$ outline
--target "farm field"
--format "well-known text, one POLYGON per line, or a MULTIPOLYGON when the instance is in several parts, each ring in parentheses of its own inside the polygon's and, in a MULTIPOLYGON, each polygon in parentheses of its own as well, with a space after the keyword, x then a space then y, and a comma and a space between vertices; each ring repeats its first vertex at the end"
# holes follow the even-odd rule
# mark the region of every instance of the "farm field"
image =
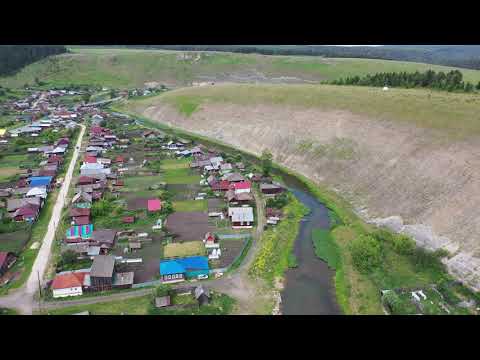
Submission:
POLYGON ((206 211, 208 210, 207 205, 207 200, 185 200, 183 201, 174 201, 173 203, 173 207, 174 211, 181 212, 187 212, 191 211, 196 212, 206 211))
MULTIPOLYGON (((27 66, 14 75, 0 79, 0 85, 15 88, 21 87, 26 83, 33 84, 35 77, 46 83, 45 87, 73 84, 91 84, 123 88, 135 86, 140 87, 149 82, 157 82, 175 86, 185 86, 193 81, 260 82, 280 83, 285 82, 303 83, 330 80, 352 75, 362 75, 384 71, 424 71, 428 69, 439 71, 448 71, 455 68, 418 63, 383 60, 311 57, 301 56, 273 56, 253 54, 202 52, 199 58, 193 58, 189 60, 180 60, 176 57, 183 52, 156 50, 122 49, 81 48, 72 48, 72 53, 50 57, 27 66)), ((480 80, 480 71, 461 69, 466 80, 476 83, 480 80)))

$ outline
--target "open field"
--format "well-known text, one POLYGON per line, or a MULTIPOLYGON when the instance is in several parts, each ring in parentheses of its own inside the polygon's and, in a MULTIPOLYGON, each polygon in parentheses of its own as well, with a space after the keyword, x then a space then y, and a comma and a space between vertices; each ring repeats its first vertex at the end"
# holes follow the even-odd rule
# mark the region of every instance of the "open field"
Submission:
MULTIPOLYGON (((0 80, 0 86, 21 87, 26 83, 33 84, 35 77, 47 83, 47 86, 58 86, 72 84, 95 84, 121 88, 141 86, 148 82, 156 82, 176 86, 184 86, 194 81, 241 82, 300 83, 337 79, 341 77, 387 71, 424 71, 428 69, 447 71, 455 68, 409 62, 346 58, 338 59, 298 56, 270 56, 266 55, 210 52, 195 53, 193 59, 183 60, 176 59, 182 52, 155 50, 121 49, 73 48, 71 53, 47 58, 27 66, 16 74, 0 80), (195 54, 201 54, 198 58, 195 54)), ((466 80, 477 83, 480 79, 480 71, 461 69, 466 80)))
POLYGON ((178 169, 182 169, 189 168, 191 161, 190 159, 166 159, 161 161, 161 169, 166 170, 178 169))
POLYGON ((167 182, 167 184, 198 184, 201 179, 200 175, 194 173, 191 169, 187 168, 176 168, 170 169, 165 171, 163 175, 163 181, 167 182))
POLYGON ((17 167, 5 167, 1 166, 0 169, 0 182, 3 181, 7 180, 11 178, 15 175, 19 173, 20 169, 17 167))

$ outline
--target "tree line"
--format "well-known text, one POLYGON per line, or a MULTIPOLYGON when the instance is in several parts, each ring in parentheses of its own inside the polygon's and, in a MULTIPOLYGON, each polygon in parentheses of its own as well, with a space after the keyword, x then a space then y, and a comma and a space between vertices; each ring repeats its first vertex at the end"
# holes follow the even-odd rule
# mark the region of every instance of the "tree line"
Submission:
POLYGON ((438 72, 432 70, 428 70, 422 73, 417 71, 413 73, 401 72, 387 72, 374 74, 372 75, 368 74, 362 77, 357 76, 342 78, 325 83, 336 85, 350 85, 365 86, 382 87, 386 86, 390 87, 413 88, 418 87, 449 91, 472 92, 475 90, 480 90, 480 82, 475 85, 469 82, 464 82, 462 73, 458 70, 453 70, 446 73, 442 71, 438 72))
POLYGON ((284 55, 319 56, 335 58, 362 58, 419 62, 433 64, 453 66, 474 69, 480 69, 480 47, 464 45, 458 46, 447 45, 443 46, 392 46, 370 47, 363 46, 353 47, 346 47, 322 45, 123 45, 113 47, 127 48, 150 49, 162 49, 182 51, 219 51, 241 53, 255 53, 267 55, 284 55))
POLYGON ((61 45, 0 45, 0 76, 9 75, 29 64, 49 56, 67 52, 66 46, 61 45))

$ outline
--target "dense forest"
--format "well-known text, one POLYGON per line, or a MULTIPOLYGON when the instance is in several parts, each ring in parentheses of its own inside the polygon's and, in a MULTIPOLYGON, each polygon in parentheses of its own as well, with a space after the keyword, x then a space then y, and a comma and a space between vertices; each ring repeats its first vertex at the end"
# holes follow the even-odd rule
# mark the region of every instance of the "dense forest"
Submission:
POLYGON ((463 68, 480 69, 480 46, 476 45, 397 45, 372 47, 364 46, 352 47, 317 45, 129 45, 125 46, 114 46, 119 47, 150 49, 161 49, 187 51, 220 51, 246 53, 256 53, 268 55, 292 55, 357 58, 363 58, 408 61, 461 67, 463 68))
POLYGON ((60 45, 0 45, 0 76, 11 74, 25 66, 48 56, 67 52, 66 46, 60 45))
POLYGON ((399 73, 395 72, 379 73, 362 77, 357 76, 344 78, 328 82, 329 84, 340 85, 349 85, 368 86, 381 87, 385 86, 409 88, 419 87, 450 91, 473 92, 475 89, 480 90, 480 82, 475 85, 469 82, 464 82, 462 73, 456 70, 445 73, 441 71, 437 72, 431 70, 422 73, 420 72, 409 73, 403 72, 399 73))

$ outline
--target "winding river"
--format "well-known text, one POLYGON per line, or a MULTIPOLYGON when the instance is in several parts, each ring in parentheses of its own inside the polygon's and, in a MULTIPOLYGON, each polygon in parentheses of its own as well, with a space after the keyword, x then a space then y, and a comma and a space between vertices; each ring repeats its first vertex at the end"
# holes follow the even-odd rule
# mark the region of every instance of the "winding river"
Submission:
POLYGON ((318 228, 329 229, 330 223, 327 208, 305 189, 297 179, 291 176, 282 175, 285 183, 296 197, 311 211, 302 221, 297 239, 295 240, 294 251, 298 264, 297 268, 287 270, 285 277, 285 287, 281 294, 282 301, 281 306, 281 312, 285 315, 333 315, 342 314, 336 299, 334 285, 334 271, 328 267, 326 263, 315 255, 312 239, 312 230, 318 228))

